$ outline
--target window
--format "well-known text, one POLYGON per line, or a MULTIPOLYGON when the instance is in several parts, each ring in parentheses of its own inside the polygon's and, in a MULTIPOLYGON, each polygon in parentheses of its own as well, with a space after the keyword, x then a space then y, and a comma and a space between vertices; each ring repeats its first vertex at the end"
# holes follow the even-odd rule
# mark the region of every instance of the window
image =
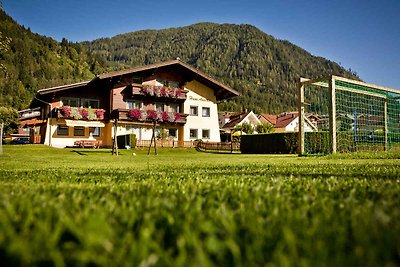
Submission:
POLYGON ((196 106, 190 106, 190 115, 195 116, 199 115, 198 114, 198 107, 196 106))
POLYGON ((202 132, 202 138, 205 139, 210 139, 210 130, 208 129, 203 129, 202 132))
POLYGON ((84 99, 65 97, 67 98, 61 98, 61 100, 64 106, 78 107, 93 108, 99 108, 99 100, 97 99, 84 99))
POLYGON ((202 117, 210 117, 210 108, 208 107, 203 107, 202 110, 202 117))
POLYGON ((196 129, 190 129, 190 138, 193 139, 197 139, 198 137, 198 130, 196 129))
POLYGON ((175 128, 171 128, 167 130, 169 131, 169 137, 177 138, 177 129, 175 128))
POLYGON ((68 136, 69 134, 69 127, 65 125, 58 125, 57 128, 57 136, 68 136))
POLYGON ((126 103, 127 105, 127 109, 141 109, 142 107, 142 102, 133 100, 127 100, 126 103))
POLYGON ((162 103, 156 103, 156 110, 159 111, 164 111, 164 104, 162 103))
POLYGON ((85 136, 85 128, 81 126, 75 126, 74 129, 74 136, 85 136))
POLYGON ((156 82, 160 85, 161 85, 173 88, 179 88, 179 82, 175 81, 171 81, 162 79, 156 79, 156 82))
POLYGON ((80 105, 80 103, 79 98, 61 98, 61 100, 64 106, 79 107, 80 105))
POLYGON ((81 101, 80 105, 85 108, 95 108, 95 109, 99 108, 99 100, 95 99, 81 99, 81 101))
POLYGON ((179 88, 179 83, 175 81, 169 81, 169 82, 168 86, 172 88, 179 88))
POLYGON ((169 106, 169 112, 178 112, 179 114, 179 105, 175 103, 170 103, 169 106))
POLYGON ((92 134, 92 136, 97 137, 101 136, 100 135, 100 127, 89 127, 89 135, 92 134))

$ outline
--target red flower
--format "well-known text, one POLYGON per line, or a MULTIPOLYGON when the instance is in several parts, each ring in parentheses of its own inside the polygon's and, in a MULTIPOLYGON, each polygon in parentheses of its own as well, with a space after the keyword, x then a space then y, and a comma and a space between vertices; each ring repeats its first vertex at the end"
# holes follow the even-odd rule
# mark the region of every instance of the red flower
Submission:
POLYGON ((179 113, 175 113, 175 121, 177 121, 181 119, 182 117, 179 113))
POLYGON ((169 114, 166 112, 162 112, 162 120, 164 121, 168 121, 169 119, 169 114))
POLYGON ((71 108, 68 106, 63 106, 60 111, 63 116, 68 118, 69 117, 70 117, 71 108))
POLYGON ((84 109, 80 109, 79 111, 83 118, 87 118, 89 114, 88 110, 84 109))
POLYGON ((161 92, 161 96, 165 96, 163 97, 167 96, 168 92, 167 88, 163 87, 162 86, 161 90, 160 94, 161 92))
POLYGON ((151 120, 156 121, 158 116, 157 117, 157 112, 154 110, 147 110, 147 118, 151 120))
POLYGON ((97 117, 103 116, 105 112, 103 109, 98 109, 94 111, 96 112, 95 113, 97 117))
POLYGON ((138 109, 132 109, 128 111, 128 115, 131 119, 135 120, 139 120, 141 117, 141 111, 138 109))

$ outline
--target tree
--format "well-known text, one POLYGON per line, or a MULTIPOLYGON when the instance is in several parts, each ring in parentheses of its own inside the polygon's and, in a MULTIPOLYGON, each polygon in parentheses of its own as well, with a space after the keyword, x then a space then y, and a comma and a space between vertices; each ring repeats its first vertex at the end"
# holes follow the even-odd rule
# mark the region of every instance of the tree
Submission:
MULTIPOLYGON (((3 36, 3 34, 0 30, 0 59, 4 57, 2 56, 9 50, 10 44, 12 39, 9 37, 3 36)), ((0 63, 0 69, 6 72, 6 66, 2 63, 0 63)))
POLYGON ((19 117, 18 113, 15 109, 7 107, 0 107, 0 124, 4 122, 4 126, 3 131, 5 134, 9 134, 15 131, 17 128, 18 121, 17 121, 19 117))
MULTIPOLYGON (((10 42, 11 42, 11 38, 7 37, 3 37, 3 34, 0 30, 0 59, 2 56, 2 54, 6 52, 9 48, 10 42)), ((6 69, 6 68, 4 64, 2 63, 0 63, 0 69, 2 69, 5 73, 6 69)), ((1 0, 0 1, 0 10, 3 10, 3 4, 1 0)))
POLYGON ((271 124, 264 123, 257 125, 255 129, 259 134, 272 133, 274 132, 274 128, 272 124, 271 124))
POLYGON ((250 123, 246 122, 245 122, 240 125, 236 125, 235 130, 234 129, 235 133, 237 131, 241 131, 247 134, 253 134, 254 132, 254 128, 250 123))

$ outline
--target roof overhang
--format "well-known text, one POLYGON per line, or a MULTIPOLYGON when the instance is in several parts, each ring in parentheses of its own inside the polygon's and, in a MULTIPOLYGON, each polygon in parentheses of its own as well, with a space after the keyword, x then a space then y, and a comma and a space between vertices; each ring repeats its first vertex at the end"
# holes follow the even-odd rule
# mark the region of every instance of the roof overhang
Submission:
POLYGON ((79 87, 83 87, 87 85, 90 81, 86 81, 82 82, 66 85, 54 87, 38 90, 37 94, 39 95, 43 95, 60 91, 71 89, 79 87))

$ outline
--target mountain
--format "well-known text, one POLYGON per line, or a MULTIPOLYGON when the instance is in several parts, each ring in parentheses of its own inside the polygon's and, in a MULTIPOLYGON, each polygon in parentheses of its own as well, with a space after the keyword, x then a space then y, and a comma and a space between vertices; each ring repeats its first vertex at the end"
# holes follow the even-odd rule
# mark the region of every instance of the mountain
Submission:
POLYGON ((334 62, 312 55, 303 49, 286 41, 278 40, 250 25, 242 25, 202 23, 184 27, 161 30, 146 30, 118 35, 112 38, 103 38, 88 42, 72 43, 65 39, 60 42, 48 37, 33 33, 17 23, 0 9, 0 47, 5 37, 12 38, 7 51, 0 49, 0 68, 5 65, 6 70, 0 69, 0 106, 12 107, 18 109, 26 108, 37 90, 41 89, 90 79, 99 73, 179 58, 242 93, 241 97, 219 104, 222 111, 238 111, 244 108, 257 112, 270 113, 293 110, 296 105, 296 87, 299 77, 308 77, 312 78, 330 74, 359 79, 354 73, 346 70, 334 62))
POLYGON ((84 45, 77 43, 70 43, 64 38, 62 42, 58 42, 51 38, 32 33, 29 28, 27 29, 19 25, 0 8, 0 44, 4 44, 5 38, 12 38, 6 49, 0 49, 0 61, 2 68, 0 68, 0 106, 12 107, 16 109, 23 109, 27 107, 35 94, 36 91, 40 89, 69 83, 91 79, 95 76, 94 72, 100 72, 104 71, 105 63, 100 59, 88 53, 84 45))
POLYGON ((200 23, 191 26, 161 30, 146 30, 123 34, 110 38, 104 38, 82 43, 87 50, 103 59, 115 70, 179 58, 241 92, 242 96, 220 105, 220 109, 226 111, 236 111, 246 108, 256 112, 273 113, 293 110, 296 106, 296 88, 300 77, 315 78, 332 74, 355 79, 359 79, 356 74, 345 69, 336 63, 321 57, 314 56, 303 49, 287 41, 277 39, 250 25, 243 25, 200 23))

